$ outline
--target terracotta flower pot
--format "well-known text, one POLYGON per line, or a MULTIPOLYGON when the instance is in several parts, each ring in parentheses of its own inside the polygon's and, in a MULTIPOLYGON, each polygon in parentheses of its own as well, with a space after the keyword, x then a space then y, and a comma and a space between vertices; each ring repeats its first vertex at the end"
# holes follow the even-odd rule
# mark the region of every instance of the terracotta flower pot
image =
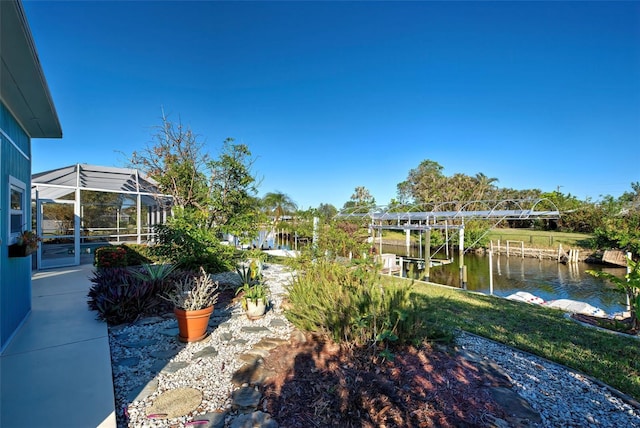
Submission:
POLYGON ((191 310, 187 311, 179 308, 174 308, 174 313, 178 322, 179 334, 179 340, 183 342, 193 342, 201 340, 206 336, 207 329, 209 320, 214 308, 213 306, 199 310, 191 310))

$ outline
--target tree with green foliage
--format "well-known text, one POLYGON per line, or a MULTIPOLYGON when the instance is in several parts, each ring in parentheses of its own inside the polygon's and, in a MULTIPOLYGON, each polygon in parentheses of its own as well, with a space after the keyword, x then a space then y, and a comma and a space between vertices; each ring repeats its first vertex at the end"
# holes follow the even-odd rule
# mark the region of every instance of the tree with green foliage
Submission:
POLYGON ((319 217, 325 219, 330 219, 334 217, 338 212, 337 208, 331 204, 329 204, 321 203, 316 210, 315 210, 318 216, 319 217))
POLYGON ((246 144, 236 144, 233 139, 229 138, 224 141, 222 152, 219 158, 208 162, 210 173, 208 192, 208 226, 213 228, 223 233, 230 233, 239 237, 248 243, 257 236, 259 224, 262 219, 260 207, 260 201, 257 196, 257 181, 251 170, 255 160, 246 144))
POLYGON ((286 194, 282 192, 276 191, 274 192, 268 192, 262 199, 262 203, 268 215, 273 217, 273 224, 275 228, 284 215, 292 214, 297 210, 297 206, 293 200, 286 194))
POLYGON ((398 199, 406 203, 412 202, 420 204, 436 202, 443 202, 439 192, 444 180, 443 167, 438 163, 428 159, 422 161, 417 168, 411 169, 406 180, 397 185, 398 199))
POLYGON ((473 199, 478 200, 482 200, 488 197, 489 199, 493 198, 496 190, 494 183, 498 182, 498 178, 491 178, 487 176, 483 173, 477 173, 473 179, 475 185, 474 188, 474 194, 473 199))
POLYGON ((631 183, 632 192, 627 191, 620 196, 619 200, 623 202, 628 202, 636 204, 640 204, 640 182, 635 181, 631 183))
POLYGON ((343 208, 352 208, 359 207, 370 208, 375 206, 375 198, 371 195, 369 190, 363 186, 357 186, 354 191, 349 201, 344 204, 343 208))

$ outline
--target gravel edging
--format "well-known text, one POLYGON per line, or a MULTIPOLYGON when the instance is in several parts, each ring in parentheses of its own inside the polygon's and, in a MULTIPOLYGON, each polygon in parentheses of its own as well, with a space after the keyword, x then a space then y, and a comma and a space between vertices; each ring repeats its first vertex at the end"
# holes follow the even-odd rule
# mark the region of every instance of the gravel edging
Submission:
POLYGON ((640 426, 640 403, 631 397, 595 378, 579 371, 528 352, 513 348, 501 343, 464 331, 460 331, 456 336, 456 343, 464 349, 477 353, 497 364, 512 380, 514 390, 531 404, 532 408, 541 414, 544 427, 571 426, 594 426, 603 427, 640 426))

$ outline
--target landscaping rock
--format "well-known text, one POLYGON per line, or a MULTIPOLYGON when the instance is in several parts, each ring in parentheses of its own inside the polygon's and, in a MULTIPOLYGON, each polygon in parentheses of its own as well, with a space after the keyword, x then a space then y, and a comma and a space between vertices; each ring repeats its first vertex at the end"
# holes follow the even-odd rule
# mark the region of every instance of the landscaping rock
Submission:
POLYGON ((251 411, 256 410, 262 396, 260 392, 251 387, 244 387, 237 390, 232 393, 232 407, 240 411, 251 411))
POLYGON ((264 428, 278 428, 277 422, 271 418, 270 414, 259 411, 254 412, 240 415, 234 419, 229 428, 253 428, 257 427, 264 428))
POLYGON ((194 388, 177 388, 160 394, 146 412, 147 417, 160 419, 169 418, 174 418, 186 415, 196 410, 202 401, 202 392, 194 388))

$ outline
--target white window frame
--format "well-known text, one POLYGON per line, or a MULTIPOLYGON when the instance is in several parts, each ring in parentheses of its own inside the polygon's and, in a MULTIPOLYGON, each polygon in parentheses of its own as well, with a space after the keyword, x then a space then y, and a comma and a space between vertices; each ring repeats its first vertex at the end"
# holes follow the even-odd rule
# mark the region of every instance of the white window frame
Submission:
MULTIPOLYGON (((27 197, 26 184, 20 180, 12 176, 9 176, 8 206, 8 234, 10 243, 16 243, 18 236, 24 231, 28 224, 27 197), (21 193, 21 209, 17 210, 11 208, 11 199, 13 190, 21 193), (21 219, 20 230, 16 231, 12 231, 12 217, 15 215, 21 215, 21 219)), ((30 211, 30 204, 29 209, 30 211)))

